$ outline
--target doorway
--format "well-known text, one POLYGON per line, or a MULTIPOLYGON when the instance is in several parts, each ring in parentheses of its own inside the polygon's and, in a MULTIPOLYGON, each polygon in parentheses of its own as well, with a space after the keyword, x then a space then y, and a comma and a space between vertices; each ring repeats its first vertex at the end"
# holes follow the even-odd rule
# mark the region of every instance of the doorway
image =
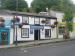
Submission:
POLYGON ((7 29, 1 29, 0 32, 0 45, 8 45, 9 43, 9 36, 10 38, 9 34, 9 30, 7 29))
POLYGON ((40 40, 40 30, 34 30, 34 40, 40 40))
POLYGON ((8 33, 6 32, 1 32, 2 43, 0 44, 5 45, 9 44, 8 43, 8 33))

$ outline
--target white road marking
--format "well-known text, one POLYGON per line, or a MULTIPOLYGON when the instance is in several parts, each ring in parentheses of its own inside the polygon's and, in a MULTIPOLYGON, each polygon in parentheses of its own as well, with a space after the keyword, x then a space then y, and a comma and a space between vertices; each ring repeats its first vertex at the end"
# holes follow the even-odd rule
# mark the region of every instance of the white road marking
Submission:
POLYGON ((27 48, 21 48, 21 50, 20 48, 21 52, 25 53, 29 52, 25 49, 27 48))

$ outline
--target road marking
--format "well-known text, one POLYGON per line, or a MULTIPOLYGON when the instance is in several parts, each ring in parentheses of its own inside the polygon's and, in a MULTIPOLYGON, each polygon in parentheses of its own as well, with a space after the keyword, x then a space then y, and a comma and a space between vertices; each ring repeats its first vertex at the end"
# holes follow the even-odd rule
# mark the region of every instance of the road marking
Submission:
POLYGON ((27 53, 29 51, 25 50, 24 49, 24 53, 27 53))
POLYGON ((25 49, 27 48, 21 48, 20 50, 24 52, 25 53, 29 52, 25 49))

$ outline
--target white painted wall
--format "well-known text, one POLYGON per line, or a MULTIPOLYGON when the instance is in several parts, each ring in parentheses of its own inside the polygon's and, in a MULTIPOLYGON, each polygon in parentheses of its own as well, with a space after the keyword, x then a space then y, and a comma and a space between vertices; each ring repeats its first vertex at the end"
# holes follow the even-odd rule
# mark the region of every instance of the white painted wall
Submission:
POLYGON ((58 22, 62 22, 62 21, 64 14, 62 13, 56 13, 57 20, 58 22))
POLYGON ((13 33, 13 29, 10 29, 10 44, 13 44, 14 40, 13 33))
POLYGON ((56 33, 56 28, 52 28, 51 31, 51 38, 56 38, 57 34, 56 36, 57 31, 56 33))
MULTIPOLYGON (((64 15, 64 13, 58 11, 52 11, 51 9, 50 14, 51 14, 51 16, 57 17, 57 21, 61 23, 64 15)), ((63 35, 60 35, 58 31, 58 38, 63 38, 63 35)), ((58 30, 59 31, 59 29, 58 30)), ((53 20, 52 20, 53 21, 53 20)), ((52 23, 53 23, 53 22, 52 23)))
POLYGON ((42 30, 41 28, 40 33, 40 39, 45 39, 45 30, 44 29, 42 30))
POLYGON ((24 25, 22 28, 28 28, 29 30, 29 38, 22 38, 21 35, 21 28, 19 28, 18 27, 17 34, 17 40, 20 41, 27 41, 34 40, 34 31, 33 29, 33 34, 30 34, 30 26, 28 25, 24 25))
POLYGON ((41 28, 40 33, 40 39, 51 39, 51 37, 46 38, 45 35, 45 29, 51 29, 51 27, 49 26, 44 26, 44 27, 43 31, 41 28))
MULTIPOLYGON (((34 40, 34 28, 33 30, 33 34, 30 34, 30 25, 23 25, 22 29, 23 28, 29 28, 29 38, 22 38, 21 35, 21 28, 17 28, 17 40, 20 41, 27 41, 34 40)), ((51 26, 44 26, 44 27, 43 31, 41 28, 40 31, 40 39, 46 39, 48 38, 45 38, 45 29, 50 29, 51 29, 51 33, 51 37, 48 39, 53 38, 56 38, 56 31, 55 33, 56 29, 52 29, 49 27, 51 26)), ((10 32, 10 44, 13 44, 13 39, 16 40, 16 37, 13 36, 14 32, 13 34, 13 29, 11 29, 10 32)), ((11 15, 0 15, 2 17, 6 19, 4 20, 9 20, 13 19, 13 15, 9 16, 11 15)), ((29 24, 35 25, 34 24, 34 17, 29 17, 29 24)), ((46 18, 40 18, 40 21, 41 25, 45 25, 46 24, 42 24, 41 21, 46 18)), ((20 19, 20 23, 22 23, 22 16, 18 16, 20 19)), ((51 24, 53 24, 55 21, 56 20, 51 20, 51 24)), ((15 34, 16 36, 16 31, 15 34)))
POLYGON ((54 25, 55 20, 53 19, 51 19, 51 25, 54 25))
POLYGON ((64 13, 57 11, 50 10, 50 15, 56 17, 57 17, 57 21, 59 22, 63 22, 62 21, 64 14, 64 13))
POLYGON ((73 17, 73 21, 75 24, 75 17, 73 17))

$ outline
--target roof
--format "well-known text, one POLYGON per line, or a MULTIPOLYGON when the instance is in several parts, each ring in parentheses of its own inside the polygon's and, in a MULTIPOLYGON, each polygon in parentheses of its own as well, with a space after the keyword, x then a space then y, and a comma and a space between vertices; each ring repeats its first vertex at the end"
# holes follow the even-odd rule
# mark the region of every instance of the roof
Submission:
POLYGON ((7 14, 20 15, 31 16, 38 17, 42 17, 52 19, 56 19, 58 18, 54 17, 47 15, 40 15, 35 13, 31 13, 21 12, 16 11, 4 10, 0 10, 0 14, 7 14))

